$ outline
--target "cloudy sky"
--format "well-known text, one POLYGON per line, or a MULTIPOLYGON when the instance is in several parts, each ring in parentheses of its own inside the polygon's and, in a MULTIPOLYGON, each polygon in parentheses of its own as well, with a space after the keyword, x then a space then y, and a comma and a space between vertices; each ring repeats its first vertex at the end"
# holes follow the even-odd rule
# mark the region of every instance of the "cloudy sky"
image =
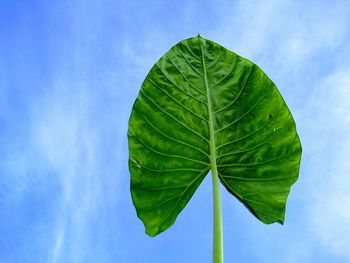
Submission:
POLYGON ((152 65, 172 46, 183 39, 200 34, 257 63, 277 85, 294 116, 303 147, 303 154, 299 180, 293 187, 288 201, 285 225, 265 225, 259 221, 239 202, 222 189, 224 237, 224 251, 226 262, 298 262, 350 262, 350 17, 350 1, 255 1, 251 0, 233 1, 203 1, 63 0, 59 1, 29 0, 0 0, 0 263, 24 262, 75 263, 116 262, 120 263, 197 262, 211 262, 212 244, 212 212, 211 177, 207 177, 185 209, 181 213, 173 227, 154 238, 147 237, 132 205, 129 188, 127 125, 132 106, 142 82, 152 65))

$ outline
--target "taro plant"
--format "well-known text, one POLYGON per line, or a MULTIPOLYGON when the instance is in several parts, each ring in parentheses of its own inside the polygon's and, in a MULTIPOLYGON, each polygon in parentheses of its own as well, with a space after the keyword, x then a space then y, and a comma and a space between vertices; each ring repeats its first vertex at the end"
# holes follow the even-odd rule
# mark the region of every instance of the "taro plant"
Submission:
POLYGON ((168 229, 175 221, 207 174, 211 170, 213 195, 213 226, 214 230, 213 247, 213 263, 223 263, 222 219, 220 189, 220 181, 225 188, 248 208, 251 213, 264 223, 284 222, 286 201, 291 187, 298 177, 301 155, 301 146, 296 130, 295 122, 285 102, 275 85, 257 65, 217 44, 199 36, 180 41, 173 47, 153 66, 143 83, 131 113, 128 130, 129 152, 129 166, 131 177, 131 195, 138 217, 143 221, 147 235, 154 236, 168 229))

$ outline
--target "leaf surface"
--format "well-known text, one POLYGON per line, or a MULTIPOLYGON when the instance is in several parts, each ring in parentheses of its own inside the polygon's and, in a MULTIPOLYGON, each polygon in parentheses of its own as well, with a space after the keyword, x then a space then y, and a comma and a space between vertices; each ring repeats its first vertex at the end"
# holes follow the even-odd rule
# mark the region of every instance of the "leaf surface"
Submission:
POLYGON ((301 154, 301 146, 292 115, 275 85, 257 65, 213 42, 199 36, 181 41, 169 50, 152 68, 144 81, 131 113, 128 132, 129 148, 129 168, 131 176, 131 196, 139 218, 143 221, 148 235, 154 236, 164 231, 171 226, 210 170, 217 169, 220 180, 227 190, 236 197, 259 219, 264 223, 283 222, 287 197, 291 186, 298 178, 301 154))

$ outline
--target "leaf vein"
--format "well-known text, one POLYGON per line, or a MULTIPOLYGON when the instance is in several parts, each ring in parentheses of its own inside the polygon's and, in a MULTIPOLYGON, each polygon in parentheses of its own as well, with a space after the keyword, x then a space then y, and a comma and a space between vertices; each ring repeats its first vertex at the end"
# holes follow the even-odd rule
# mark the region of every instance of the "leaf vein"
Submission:
POLYGON ((166 115, 173 119, 181 125, 190 131, 191 131, 195 134, 203 139, 209 143, 209 140, 206 138, 201 134, 195 131, 179 120, 163 109, 158 105, 141 89, 140 92, 155 106, 160 110, 166 115))
POLYGON ((168 55, 167 57, 166 57, 169 61, 174 67, 181 75, 186 82, 194 89, 198 92, 202 94, 203 95, 207 95, 197 87, 192 84, 187 78, 185 75, 176 65, 170 58, 168 55))
POLYGON ((253 68, 252 66, 247 76, 237 97, 230 103, 222 108, 217 110, 212 113, 215 114, 226 109, 231 106, 233 106, 236 102, 241 96, 243 93, 244 88, 245 90, 246 84, 253 70, 252 68, 253 68))
POLYGON ((263 142, 252 147, 245 150, 238 151, 234 152, 230 152, 217 156, 217 159, 227 156, 234 155, 240 153, 244 153, 249 152, 258 148, 267 144, 273 140, 277 137, 279 136, 277 135, 274 136, 263 142))
POLYGON ((151 171, 151 172, 160 173, 176 172, 183 171, 200 172, 203 170, 188 168, 183 168, 165 169, 159 170, 144 166, 134 160, 133 161, 133 165, 139 168, 151 171))
POLYGON ((266 163, 272 162, 276 160, 282 159, 287 157, 289 156, 283 156, 281 157, 274 158, 258 163, 246 163, 238 164, 240 163, 226 164, 219 164, 218 167, 228 167, 245 166, 257 166, 262 165, 266 163))
POLYGON ((223 81, 228 77, 229 77, 234 70, 236 66, 237 62, 236 64, 237 60, 237 57, 235 57, 235 61, 233 62, 233 66, 229 73, 226 75, 224 77, 211 87, 208 89, 210 90, 215 88, 216 87, 223 81))
POLYGON ((207 167, 200 172, 198 176, 194 178, 195 179, 191 181, 183 192, 182 191, 181 197, 177 202, 173 209, 172 210, 169 214, 160 225, 161 226, 165 223, 176 210, 181 200, 184 195, 197 180, 207 172, 209 167, 207 167))
POLYGON ((208 163, 198 160, 190 158, 183 156, 171 154, 160 152, 154 149, 141 140, 138 136, 134 135, 135 138, 142 144, 151 151, 155 153, 156 154, 169 157, 179 158, 202 164, 209 165, 208 163))
POLYGON ((293 177, 284 177, 268 178, 249 178, 241 177, 226 175, 221 175, 221 177, 230 179, 234 180, 247 181, 277 181, 281 180, 294 179, 293 177))
POLYGON ((201 61, 201 58, 194 53, 187 44, 186 42, 183 42, 183 44, 189 52, 190 53, 191 53, 193 57, 200 61, 201 61))
POLYGON ((215 133, 222 132, 220 131, 224 130, 229 127, 238 122, 246 116, 256 108, 267 95, 268 93, 266 92, 257 102, 253 107, 252 107, 245 113, 240 117, 232 122, 221 128, 215 131, 215 133))
POLYGON ((207 122, 209 121, 197 113, 193 111, 186 106, 181 103, 166 91, 159 86, 154 83, 151 79, 145 79, 149 82, 156 88, 157 88, 167 95, 170 99, 171 99, 181 107, 186 110, 193 115, 207 122))
POLYGON ((155 125, 150 121, 141 113, 138 111, 137 111, 140 116, 156 131, 160 134, 172 141, 185 145, 199 151, 200 152, 204 154, 208 157, 211 157, 206 152, 199 148, 195 146, 180 140, 173 138, 170 136, 162 132, 162 131, 155 127, 155 125))
POLYGON ((164 74, 159 65, 157 63, 155 64, 163 76, 175 87, 179 90, 183 92, 185 94, 189 96, 199 102, 206 105, 207 103, 199 99, 195 96, 187 92, 181 88, 178 84, 173 81, 168 77, 164 74))
POLYGON ((177 50, 180 52, 181 56, 185 59, 187 63, 191 68, 192 70, 196 72, 199 76, 203 77, 203 75, 189 62, 187 58, 178 46, 176 46, 177 50))
POLYGON ((156 188, 141 187, 134 185, 133 184, 133 188, 146 191, 160 191, 172 189, 179 189, 187 187, 187 185, 171 186, 156 188))
POLYGON ((253 135, 265 127, 270 123, 268 122, 266 122, 266 123, 257 129, 250 133, 235 140, 228 142, 217 147, 216 150, 217 150, 228 145, 238 142, 247 138, 253 135))
MULTIPOLYGON (((253 192, 245 194, 241 197, 246 198, 244 197, 254 195, 261 194, 265 194, 269 192, 267 191, 261 191, 259 192, 253 192)), ((289 189, 288 191, 284 191, 270 192, 274 194, 285 193, 289 193, 289 189)))

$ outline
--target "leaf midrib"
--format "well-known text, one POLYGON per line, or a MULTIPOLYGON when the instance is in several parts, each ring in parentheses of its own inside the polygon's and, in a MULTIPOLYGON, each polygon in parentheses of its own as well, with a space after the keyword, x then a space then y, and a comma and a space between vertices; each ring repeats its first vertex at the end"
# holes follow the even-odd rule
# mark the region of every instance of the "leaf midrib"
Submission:
POLYGON ((216 155, 215 134, 213 122, 213 118, 212 107, 211 102, 210 91, 208 83, 207 73, 205 59, 202 45, 200 42, 200 46, 202 58, 203 73, 204 77, 204 82, 206 90, 207 100, 208 117, 209 121, 208 120, 209 127, 209 131, 210 139, 209 137, 210 153, 210 166, 213 173, 213 170, 215 174, 217 174, 216 155))

